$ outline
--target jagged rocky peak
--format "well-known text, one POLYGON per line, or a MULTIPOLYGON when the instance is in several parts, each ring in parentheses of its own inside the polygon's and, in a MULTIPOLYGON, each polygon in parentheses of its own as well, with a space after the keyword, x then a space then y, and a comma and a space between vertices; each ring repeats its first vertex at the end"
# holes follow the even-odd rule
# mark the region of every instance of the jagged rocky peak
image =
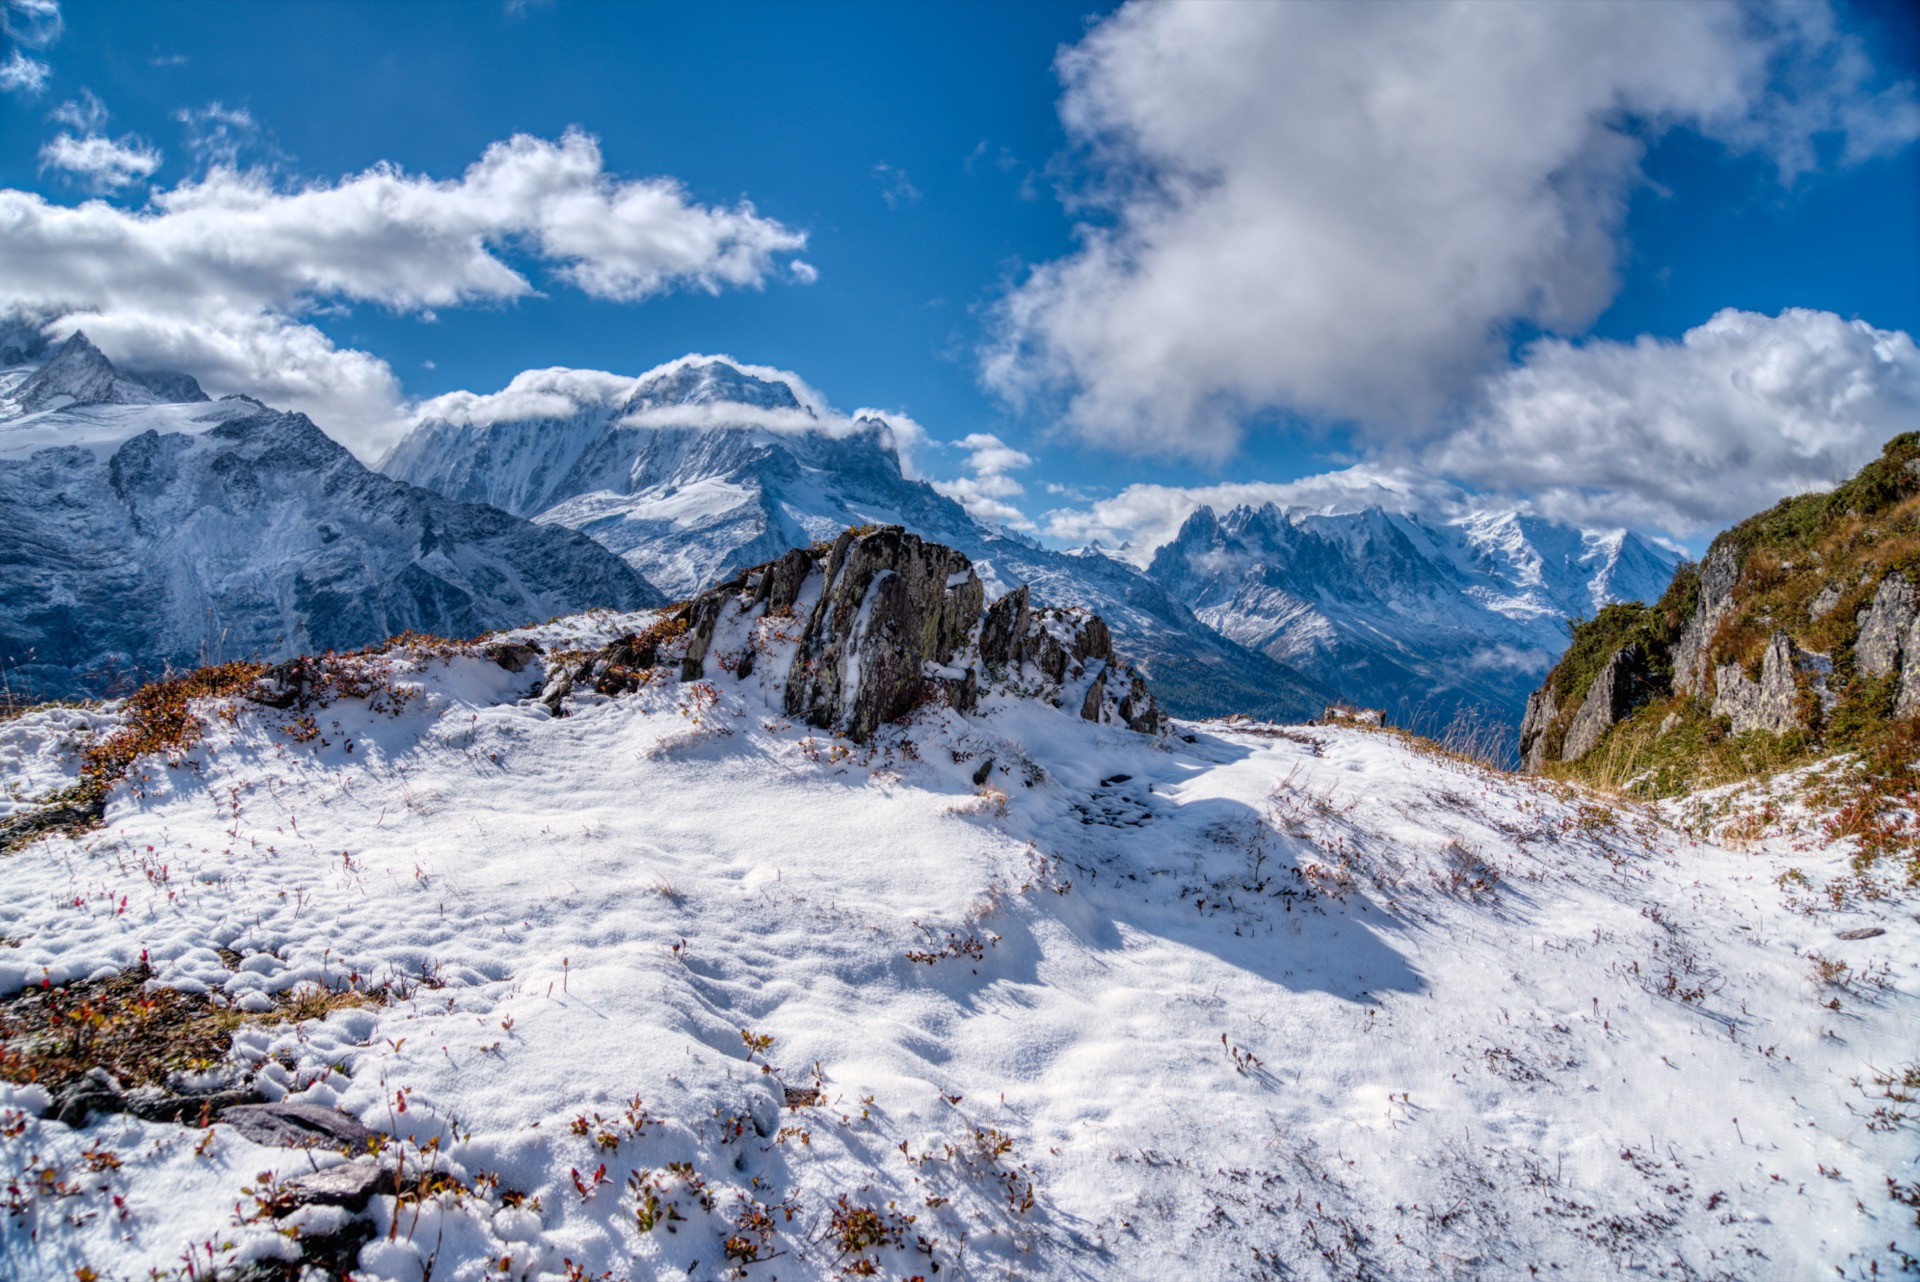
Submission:
POLYGON ((865 743, 884 725, 932 701, 972 714, 986 689, 1045 699, 1085 719, 1154 734, 1163 721, 1142 677, 1115 654, 1105 621, 1087 610, 1032 607, 1024 584, 986 608, 984 586, 965 554, 893 526, 847 530, 835 539, 749 569, 684 603, 649 629, 550 670, 542 701, 559 714, 580 691, 616 696, 669 674, 681 682, 701 681, 721 671, 738 680, 756 679, 780 700, 786 714, 865 743))
POLYGON ((39 371, 22 383, 13 397, 22 412, 32 413, 83 405, 109 404, 130 405, 203 402, 209 399, 191 375, 170 371, 139 374, 119 370, 82 331, 74 332, 39 371))

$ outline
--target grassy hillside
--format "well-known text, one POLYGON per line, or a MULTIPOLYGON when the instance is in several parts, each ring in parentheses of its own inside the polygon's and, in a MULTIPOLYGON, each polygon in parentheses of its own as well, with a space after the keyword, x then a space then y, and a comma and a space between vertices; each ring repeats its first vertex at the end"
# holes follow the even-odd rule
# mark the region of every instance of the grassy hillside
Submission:
POLYGON ((1713 715, 1714 682, 1691 696, 1675 688, 1673 654, 1700 606, 1701 566, 1684 563, 1659 603, 1608 606, 1593 619, 1574 622, 1571 646, 1548 678, 1557 706, 1542 773, 1654 798, 1680 795, 1841 755, 1848 760, 1828 776, 1852 827, 1831 836, 1863 836, 1862 852, 1912 848, 1906 811, 1919 795, 1920 719, 1893 716, 1899 673, 1872 678, 1855 669, 1861 619, 1887 575, 1901 572, 1920 585, 1920 433, 1906 433, 1889 441, 1880 457, 1830 493, 1792 497, 1722 533, 1706 558, 1731 554, 1737 567, 1730 606, 1705 647, 1708 671, 1737 662, 1749 678, 1758 678, 1770 638, 1782 630, 1808 658, 1794 678, 1800 727, 1778 735, 1765 731, 1734 734, 1728 717, 1713 715), (1651 699, 1617 724, 1578 762, 1558 760, 1567 726, 1612 656, 1631 643, 1642 647, 1651 699))

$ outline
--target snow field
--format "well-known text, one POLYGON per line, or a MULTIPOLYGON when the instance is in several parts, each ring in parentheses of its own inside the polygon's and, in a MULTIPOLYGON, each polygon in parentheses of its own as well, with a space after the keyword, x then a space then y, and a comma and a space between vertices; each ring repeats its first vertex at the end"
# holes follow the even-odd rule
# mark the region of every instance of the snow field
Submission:
MULTIPOLYGON (((260 1023, 236 1038, 234 1064, 257 1070, 263 1091, 339 1107, 393 1137, 405 1181, 435 1169, 459 1188, 375 1201, 361 1271, 379 1279, 582 1276, 831 1278, 869 1258, 888 1275, 995 1276, 1864 1276, 1920 1254, 1920 1229, 1886 1182, 1913 1183, 1914 1123, 1892 1121, 1871 1073, 1915 1062, 1917 921, 1898 895, 1828 912, 1775 878, 1839 876, 1845 852, 1702 845, 1641 812, 1464 765, 1367 730, 1204 723, 1155 741, 1027 699, 989 694, 974 718, 931 707, 864 748, 786 721, 776 696, 791 644, 765 619, 752 676, 710 661, 708 681, 577 700, 561 719, 531 700, 540 665, 514 675, 478 657, 386 656, 404 706, 342 700, 314 713, 315 738, 287 734, 291 715, 244 703, 183 763, 116 791, 102 830, 43 841, 4 860, 0 993, 151 964, 156 981, 261 1009, 298 984, 389 984, 403 998, 301 1025, 260 1023), (1818 980, 1811 953, 1849 962, 1849 987, 1818 980)), ((295 1250, 242 1191, 340 1158, 258 1146, 234 1133, 100 1117, 80 1131, 38 1116, 44 1091, 1 1087, 0 1177, 71 1184, 0 1218, 0 1272, 20 1279, 165 1275, 295 1250)), ((20 736, 22 778, 58 778, 59 736, 20 736)), ((715 636, 716 658, 756 640, 740 628, 715 636)), ((339 1211, 299 1212, 318 1234, 339 1211)))

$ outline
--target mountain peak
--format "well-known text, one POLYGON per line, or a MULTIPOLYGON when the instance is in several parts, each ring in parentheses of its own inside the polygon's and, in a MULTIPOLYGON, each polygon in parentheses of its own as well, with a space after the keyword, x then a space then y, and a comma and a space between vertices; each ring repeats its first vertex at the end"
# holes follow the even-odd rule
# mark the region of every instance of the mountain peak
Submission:
POLYGON ((630 412, 679 406, 742 405, 758 409, 795 411, 814 417, 813 411, 799 400, 793 387, 784 379, 760 377, 723 358, 690 357, 643 378, 625 407, 630 412))
POLYGON ((22 384, 13 397, 22 412, 30 413, 57 410, 80 405, 130 405, 197 402, 209 399, 191 376, 173 371, 138 375, 121 371, 84 333, 76 330, 38 372, 22 384))

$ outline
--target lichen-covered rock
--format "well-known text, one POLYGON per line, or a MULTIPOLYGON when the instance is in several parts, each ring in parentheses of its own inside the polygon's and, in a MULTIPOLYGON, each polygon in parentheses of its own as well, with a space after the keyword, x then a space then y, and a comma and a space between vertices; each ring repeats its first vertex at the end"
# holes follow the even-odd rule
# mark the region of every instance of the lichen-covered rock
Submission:
POLYGON ((1683 694, 1698 695, 1705 693, 1709 664, 1708 647, 1716 630, 1734 605, 1732 593, 1739 576, 1739 562, 1732 541, 1720 541, 1714 545, 1700 567, 1698 604, 1672 651, 1674 689, 1683 694))
POLYGON ((1560 754, 1563 761, 1577 761, 1593 748, 1610 728, 1646 702, 1655 691, 1647 676, 1644 652, 1638 644, 1621 647, 1597 676, 1585 699, 1569 724, 1560 754))
POLYGON ((1758 682, 1748 677, 1738 663, 1719 666, 1715 672, 1715 695, 1711 713, 1729 717, 1735 734, 1762 730, 1777 735, 1802 726, 1795 675, 1799 652, 1785 632, 1774 632, 1764 656, 1758 682))
POLYGON ((1559 712, 1550 681, 1530 695, 1521 726, 1519 748, 1523 770, 1529 773, 1539 773, 1546 765, 1547 733, 1559 712))
POLYGON ((1913 585, 1903 574, 1891 573, 1882 580, 1870 606, 1857 615, 1859 631, 1854 650, 1855 672, 1868 677, 1884 677, 1899 669, 1903 648, 1920 611, 1917 607, 1913 585))
POLYGON ((894 525, 863 534, 842 533, 827 557, 825 588, 809 619, 786 685, 786 711, 817 726, 839 728, 857 741, 864 741, 882 724, 909 711, 921 691, 925 664, 945 665, 968 640, 984 606, 984 587, 965 555, 952 548, 928 542, 894 525))

